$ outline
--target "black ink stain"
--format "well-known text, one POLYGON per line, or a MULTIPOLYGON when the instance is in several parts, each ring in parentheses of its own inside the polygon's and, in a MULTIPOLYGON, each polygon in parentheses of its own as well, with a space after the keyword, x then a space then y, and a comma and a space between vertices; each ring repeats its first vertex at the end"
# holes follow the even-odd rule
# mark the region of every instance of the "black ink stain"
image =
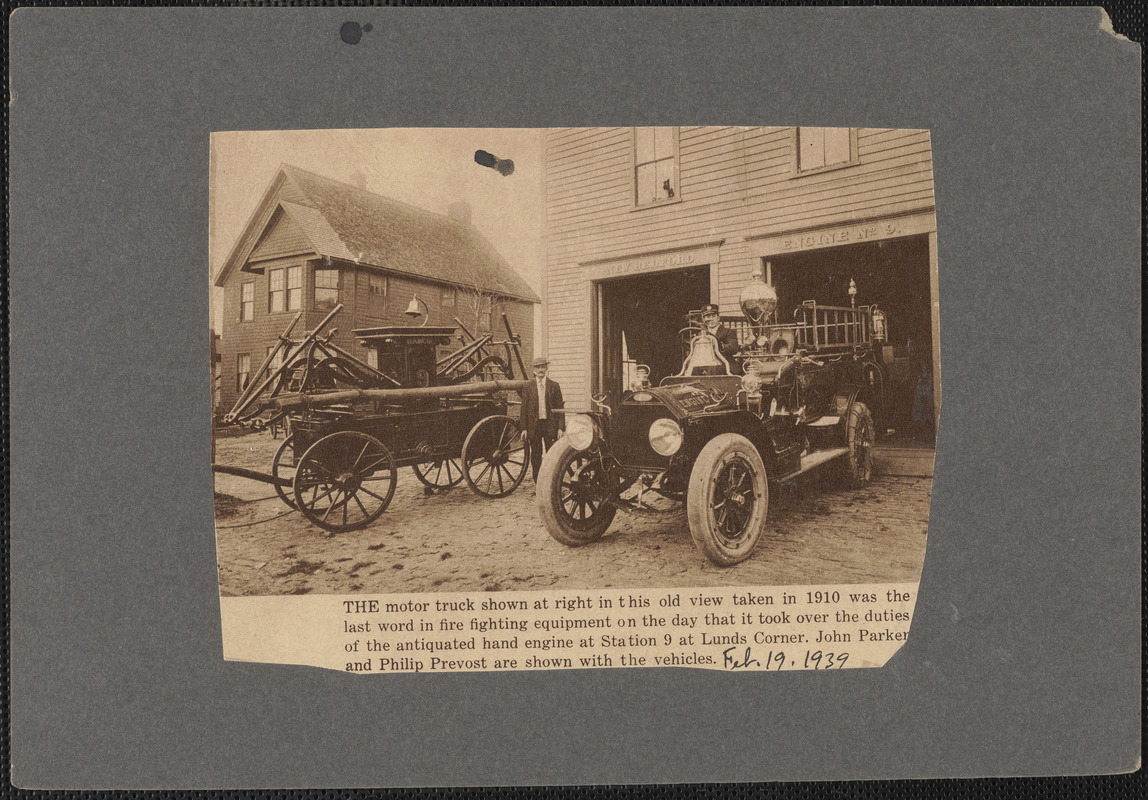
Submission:
POLYGON ((350 45, 356 45, 361 39, 363 34, 372 31, 372 26, 370 23, 360 26, 357 22, 347 21, 340 27, 340 37, 343 42, 350 45))

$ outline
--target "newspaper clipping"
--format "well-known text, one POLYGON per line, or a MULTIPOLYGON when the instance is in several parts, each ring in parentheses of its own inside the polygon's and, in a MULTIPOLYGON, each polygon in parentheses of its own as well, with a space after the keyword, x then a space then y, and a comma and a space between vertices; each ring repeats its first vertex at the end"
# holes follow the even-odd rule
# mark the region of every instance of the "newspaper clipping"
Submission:
POLYGON ((227 660, 308 665, 358 674, 640 667, 763 671, 880 668, 908 639, 925 550, 940 399, 938 258, 929 131, 868 128, 684 127, 217 132, 211 142, 212 463, 224 656, 227 660))

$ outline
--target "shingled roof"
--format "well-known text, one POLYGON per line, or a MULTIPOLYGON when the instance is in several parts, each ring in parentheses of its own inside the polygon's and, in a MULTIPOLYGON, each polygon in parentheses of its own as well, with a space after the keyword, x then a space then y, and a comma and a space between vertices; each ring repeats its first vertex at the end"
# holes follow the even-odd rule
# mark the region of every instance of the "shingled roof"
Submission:
POLYGON ((282 165, 215 280, 220 287, 232 271, 244 264, 277 210, 281 208, 304 233, 317 254, 441 282, 470 286, 480 283, 487 292, 539 303, 538 295, 473 226, 447 216, 425 211, 392 199, 288 165, 282 165))

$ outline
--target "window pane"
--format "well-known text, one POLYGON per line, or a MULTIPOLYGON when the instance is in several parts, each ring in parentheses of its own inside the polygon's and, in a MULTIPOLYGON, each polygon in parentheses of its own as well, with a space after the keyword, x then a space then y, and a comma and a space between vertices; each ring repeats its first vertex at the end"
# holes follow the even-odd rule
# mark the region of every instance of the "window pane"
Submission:
POLYGON ((289 289, 294 288, 301 288, 302 284, 302 267, 291 267, 287 269, 287 286, 289 289))
POLYGON ((828 165, 847 162, 851 160, 850 143, 850 128, 828 128, 823 130, 825 135, 825 154, 824 163, 828 165))
POLYGON ((287 308, 290 310, 299 310, 302 306, 302 292, 301 288, 290 288, 287 293, 287 308))
POLYGON ((241 391, 246 388, 249 382, 250 374, 250 354, 237 354, 237 390, 241 391))
POLYGON ((243 283, 241 287, 241 298, 243 302, 253 301, 254 293, 254 282, 249 282, 247 283, 243 283))
POLYGON ((339 271, 334 269, 324 270, 317 269, 314 274, 315 288, 315 310, 327 311, 333 309, 338 302, 338 281, 339 271))
POLYGON ((284 310, 284 293, 281 291, 273 291, 270 295, 269 311, 273 312, 280 312, 284 310))
POLYGON ((656 161, 656 191, 658 200, 665 200, 676 196, 677 190, 677 181, 675 160, 671 158, 656 161))
POLYGON ((270 292, 281 291, 284 287, 283 281, 284 277, 282 269, 275 269, 268 272, 270 292))
POLYGON ((673 157, 673 127, 659 127, 653 129, 654 133, 654 144, 655 158, 660 159, 673 157))
POLYGON ((455 291, 452 289, 443 289, 441 296, 441 303, 443 307, 452 308, 455 306, 455 291))
POLYGON ((824 134, 825 128, 806 128, 798 128, 799 164, 799 169, 804 170, 815 169, 825 165, 824 153, 825 139, 824 134))
POLYGON ((654 129, 650 128, 635 128, 636 158, 636 164, 642 164, 654 160, 655 156, 654 149, 654 142, 655 136, 654 129))
POLYGON ((656 180, 656 164, 648 164, 637 167, 637 204, 644 204, 657 201, 656 180))

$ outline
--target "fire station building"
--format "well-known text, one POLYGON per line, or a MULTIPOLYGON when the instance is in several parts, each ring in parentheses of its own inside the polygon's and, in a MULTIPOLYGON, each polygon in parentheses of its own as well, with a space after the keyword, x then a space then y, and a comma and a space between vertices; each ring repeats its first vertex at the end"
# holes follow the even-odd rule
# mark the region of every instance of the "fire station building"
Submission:
POLYGON ((371 365, 376 352, 359 345, 351 331, 367 327, 418 324, 405 314, 414 298, 428 325, 455 327, 458 319, 472 335, 506 333, 501 317, 505 313, 515 334, 521 337, 523 357, 528 360, 533 352, 535 293, 470 222, 466 205, 456 205, 449 216, 433 213, 285 164, 274 177, 214 281, 224 292, 219 359, 221 372, 219 409, 227 411, 258 370, 295 316, 303 312, 291 335, 296 341, 318 325, 340 303, 344 308, 325 328, 336 332, 331 341, 371 365))
POLYGON ((768 127, 555 128, 544 132, 545 262, 543 286, 543 334, 552 362, 551 375, 562 384, 569 406, 587 407, 591 393, 620 393, 634 364, 648 364, 653 382, 680 370, 682 350, 678 336, 689 312, 717 302, 723 317, 741 317, 737 297, 757 269, 778 293, 778 323, 793 322, 792 313, 805 299, 832 306, 877 305, 889 317, 886 356, 892 378, 897 429, 927 442, 933 437, 940 406, 940 379, 936 225, 929 132, 924 130, 768 127))

